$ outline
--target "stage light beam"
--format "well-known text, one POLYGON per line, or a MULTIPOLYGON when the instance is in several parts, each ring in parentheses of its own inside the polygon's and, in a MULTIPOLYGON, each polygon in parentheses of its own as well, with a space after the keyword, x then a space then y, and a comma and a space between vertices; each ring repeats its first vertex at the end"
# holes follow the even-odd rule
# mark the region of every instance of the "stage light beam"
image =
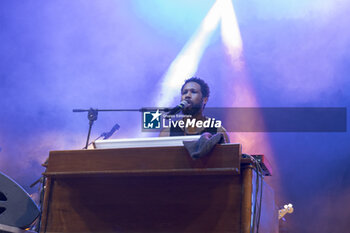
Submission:
POLYGON ((241 60, 242 56, 243 48, 243 44, 236 15, 233 4, 232 4, 231 0, 219 0, 221 4, 220 3, 221 21, 221 34, 223 42, 230 57, 232 63, 237 70, 242 69, 243 65, 243 61, 241 60))
POLYGON ((199 27, 186 44, 172 63, 163 78, 161 85, 161 91, 159 95, 156 100, 156 106, 169 106, 173 102, 175 97, 179 94, 179 90, 185 79, 193 76, 197 70, 200 60, 207 46, 214 31, 217 27, 219 23, 221 18, 220 9, 220 1, 216 1, 204 19, 199 27))

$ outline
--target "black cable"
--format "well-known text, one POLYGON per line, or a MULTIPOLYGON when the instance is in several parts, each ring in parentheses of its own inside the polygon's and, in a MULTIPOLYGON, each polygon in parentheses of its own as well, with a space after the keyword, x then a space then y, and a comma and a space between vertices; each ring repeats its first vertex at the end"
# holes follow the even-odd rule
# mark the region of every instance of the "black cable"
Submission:
POLYGON ((40 205, 40 214, 38 223, 36 231, 39 232, 41 227, 41 223, 43 210, 44 198, 46 186, 46 177, 44 176, 42 176, 40 191, 40 197, 39 201, 40 205))
POLYGON ((262 169, 259 163, 255 159, 255 163, 257 170, 256 168, 257 176, 257 184, 260 190, 260 197, 258 202, 258 189, 257 191, 256 200, 257 210, 258 208, 257 215, 257 221, 256 225, 257 233, 259 232, 260 219, 261 215, 262 196, 263 190, 263 180, 262 169))
POLYGON ((256 176, 256 188, 255 197, 254 214, 254 233, 259 231, 257 222, 259 222, 259 217, 261 217, 257 214, 259 213, 258 206, 258 197, 260 186, 259 173, 259 169, 257 161, 256 161, 254 157, 254 161, 256 176))
POLYGON ((253 216, 253 222, 252 231, 250 232, 257 233, 259 232, 260 219, 261 215, 261 211, 263 187, 263 176, 262 169, 259 163, 253 156, 246 154, 244 154, 244 156, 249 157, 252 161, 254 164, 256 169, 255 169, 257 177, 256 178, 256 184, 254 205, 253 216), (258 202, 259 188, 260 190, 260 197, 258 202))

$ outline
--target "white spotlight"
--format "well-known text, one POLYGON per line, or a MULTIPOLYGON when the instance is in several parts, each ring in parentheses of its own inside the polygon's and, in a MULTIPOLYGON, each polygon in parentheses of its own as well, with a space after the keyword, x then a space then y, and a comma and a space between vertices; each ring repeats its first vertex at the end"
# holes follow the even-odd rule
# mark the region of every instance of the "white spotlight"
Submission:
POLYGON ((217 0, 217 2, 220 2, 221 22, 221 34, 223 42, 232 60, 233 64, 235 68, 240 69, 242 64, 241 59, 243 49, 243 45, 241 36, 236 16, 234 8, 231 0, 217 0))
POLYGON ((179 90, 185 79, 187 79, 194 75, 197 70, 198 65, 201 58, 210 40, 211 36, 213 32, 217 27, 221 17, 218 2, 215 2, 214 4, 202 22, 200 26, 185 45, 171 65, 167 72, 164 76, 161 85, 161 91, 159 95, 156 100, 156 106, 164 107, 169 105, 174 102, 174 98, 179 94, 179 90))

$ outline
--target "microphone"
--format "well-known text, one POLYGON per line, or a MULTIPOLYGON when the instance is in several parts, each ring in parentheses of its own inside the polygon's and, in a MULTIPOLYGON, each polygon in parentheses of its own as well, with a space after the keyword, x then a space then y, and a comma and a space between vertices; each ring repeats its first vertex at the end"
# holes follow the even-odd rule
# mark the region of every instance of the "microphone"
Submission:
POLYGON ((185 108, 189 106, 189 103, 185 100, 184 99, 181 103, 172 109, 171 109, 167 115, 169 116, 170 115, 174 115, 178 113, 185 108))
POLYGON ((116 124, 115 124, 111 130, 107 133, 103 133, 102 132, 101 137, 103 136, 104 137, 103 140, 107 139, 113 135, 115 131, 119 130, 120 127, 118 123, 116 124))

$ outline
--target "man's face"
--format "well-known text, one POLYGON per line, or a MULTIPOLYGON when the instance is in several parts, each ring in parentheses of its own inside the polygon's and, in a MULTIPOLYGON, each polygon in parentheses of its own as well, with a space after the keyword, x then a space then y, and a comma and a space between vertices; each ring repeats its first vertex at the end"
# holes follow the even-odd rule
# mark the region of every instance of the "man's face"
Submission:
POLYGON ((208 100, 207 96, 203 98, 200 85, 198 83, 194 82, 189 82, 183 87, 181 101, 186 100, 189 104, 189 106, 182 111, 186 115, 196 115, 199 111, 203 109, 204 104, 206 104, 208 100))

